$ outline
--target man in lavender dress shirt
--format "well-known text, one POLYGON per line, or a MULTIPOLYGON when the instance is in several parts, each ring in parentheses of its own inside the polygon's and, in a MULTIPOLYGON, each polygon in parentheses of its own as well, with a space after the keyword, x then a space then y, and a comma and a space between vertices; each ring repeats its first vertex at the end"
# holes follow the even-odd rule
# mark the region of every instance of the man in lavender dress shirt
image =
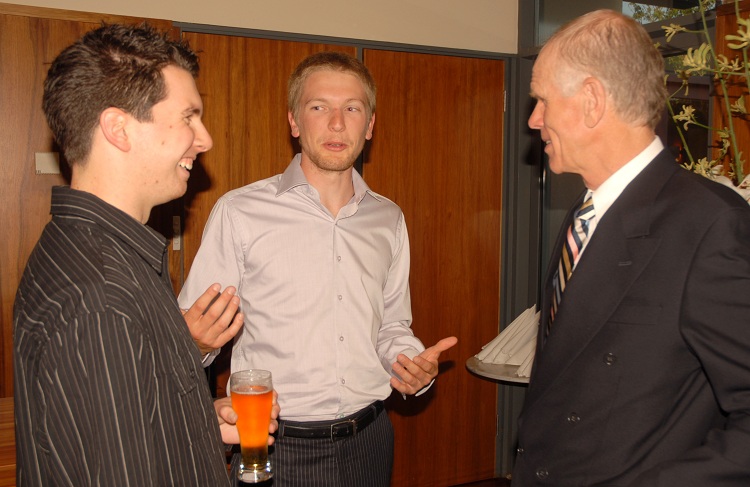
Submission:
POLYGON ((393 453, 393 429, 381 403, 395 390, 404 395, 422 392, 437 376, 439 355, 458 341, 451 336, 426 349, 411 331, 408 236, 402 212, 396 204, 372 191, 352 166, 372 134, 375 117, 375 83, 363 63, 342 53, 327 52, 315 54, 302 61, 289 80, 288 118, 292 135, 298 139, 302 150, 283 173, 229 192, 218 200, 208 220, 201 245, 178 301, 187 309, 210 282, 218 282, 237 287, 245 320, 243 330, 235 339, 232 355, 232 370, 258 368, 271 369, 283 414, 274 451, 275 486, 389 486, 393 453))

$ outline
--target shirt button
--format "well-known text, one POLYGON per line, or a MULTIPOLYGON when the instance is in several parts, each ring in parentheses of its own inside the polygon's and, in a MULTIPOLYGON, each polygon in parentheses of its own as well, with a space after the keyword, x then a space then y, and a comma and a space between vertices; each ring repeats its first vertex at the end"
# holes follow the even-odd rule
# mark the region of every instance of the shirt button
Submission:
POLYGON ((341 337, 340 335, 339 339, 342 343, 344 341, 344 337, 342 335, 341 337))
POLYGON ((342 295, 338 295, 337 297, 340 302, 343 298, 342 295))
POLYGON ((570 424, 574 425, 580 421, 582 419, 576 413, 572 413, 568 416, 567 420, 570 424))
POLYGON ((549 477, 549 473, 547 469, 541 468, 536 471, 536 477, 541 480, 545 480, 549 477))
POLYGON ((617 360, 617 358, 615 354, 611 353, 606 353, 603 358, 603 362, 607 365, 613 365, 617 360))
POLYGON ((346 383, 344 378, 341 378, 341 384, 345 384, 346 383))
POLYGON ((341 262, 339 261, 341 261, 341 256, 337 256, 337 261, 341 262))

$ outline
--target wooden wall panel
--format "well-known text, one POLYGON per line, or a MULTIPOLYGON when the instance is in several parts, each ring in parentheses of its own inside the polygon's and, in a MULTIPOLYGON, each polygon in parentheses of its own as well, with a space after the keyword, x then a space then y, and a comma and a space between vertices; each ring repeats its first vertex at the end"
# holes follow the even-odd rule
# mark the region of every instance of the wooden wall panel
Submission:
POLYGON ((62 175, 35 175, 35 152, 53 152, 52 136, 47 127, 41 108, 42 85, 49 64, 60 49, 77 38, 96 24, 55 21, 0 14, 0 135, 0 168, 0 184, 2 188, 0 222, 4 234, 0 242, 0 286, 2 290, 2 381, 0 396, 11 397, 13 392, 12 349, 12 311, 16 290, 29 255, 49 217, 51 186, 66 183, 62 175))
POLYGON ((428 347, 444 336, 456 335, 460 342, 440 358, 446 361, 433 388, 425 396, 403 398, 393 395, 387 404, 396 432, 395 462, 392 486, 446 486, 493 477, 497 412, 495 384, 475 377, 465 369, 465 361, 497 334, 499 320, 503 107, 504 66, 502 61, 366 50, 363 57, 378 83, 378 102, 374 135, 364 163, 363 176, 372 189, 392 199, 403 208, 409 230, 412 261, 410 282, 415 333, 428 347))
MULTIPOLYGON (((143 19, 28 7, 0 3, 0 135, 0 185, 3 189, 0 195, 0 227, 5 232, 0 242, 0 290, 2 297, 0 308, 0 336, 2 343, 0 350, 0 397, 11 397, 13 392, 12 349, 12 311, 16 290, 29 255, 49 217, 51 186, 67 183, 65 166, 62 175, 36 175, 35 170, 35 153, 57 151, 41 109, 42 88, 48 67, 58 52, 89 30, 98 27, 102 20, 134 23, 143 19)), ((171 28, 171 21, 150 21, 158 28, 171 28)))
MULTIPOLYGON (((718 54, 722 54, 732 61, 737 57, 742 61, 742 53, 738 50, 733 50, 727 47, 726 35, 736 35, 740 27, 737 23, 737 17, 734 3, 718 6, 715 25, 716 32, 715 39, 715 48, 718 54)), ((742 117, 732 117, 738 147, 742 154, 744 176, 750 175, 750 118, 746 115, 742 117)), ((748 86, 745 80, 739 77, 733 77, 732 81, 728 86, 728 92, 730 96, 730 103, 735 103, 739 97, 744 97, 745 105, 748 106, 748 86)), ((713 100, 713 127, 728 127, 728 121, 727 112, 723 97, 716 95, 713 100)), ((739 2, 740 17, 747 18, 750 11, 750 0, 743 0, 739 2)), ((716 92, 721 93, 721 89, 717 82, 715 86, 716 92)), ((724 165, 727 170, 729 165, 727 159, 724 165)))

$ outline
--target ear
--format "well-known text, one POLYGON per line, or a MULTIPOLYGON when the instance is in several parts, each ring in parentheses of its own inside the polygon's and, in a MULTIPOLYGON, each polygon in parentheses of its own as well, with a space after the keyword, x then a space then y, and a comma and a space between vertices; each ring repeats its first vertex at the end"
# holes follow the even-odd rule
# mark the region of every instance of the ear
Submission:
POLYGON ((606 113, 608 99, 606 90, 601 81, 594 77, 589 76, 584 81, 581 89, 584 99, 584 122, 588 128, 593 128, 600 122, 606 113))
POLYGON ((373 132, 373 128, 375 120, 375 114, 373 114, 369 122, 367 131, 366 136, 366 140, 370 140, 372 138, 373 132))
POLYGON ((128 114, 119 108, 109 107, 102 112, 99 117, 99 129, 106 140, 112 145, 116 147, 121 151, 126 152, 130 151, 131 145, 126 128, 128 123, 131 118, 128 114))
POLYGON ((290 110, 288 113, 288 120, 290 125, 291 131, 291 135, 297 139, 300 135, 299 127, 294 119, 294 115, 290 110))

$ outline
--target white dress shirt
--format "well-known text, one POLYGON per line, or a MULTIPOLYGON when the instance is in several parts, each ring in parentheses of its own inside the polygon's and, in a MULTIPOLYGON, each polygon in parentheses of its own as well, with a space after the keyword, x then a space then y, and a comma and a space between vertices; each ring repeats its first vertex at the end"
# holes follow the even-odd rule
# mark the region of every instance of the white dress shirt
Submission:
POLYGON ((284 173, 231 191, 218 200, 205 227, 202 242, 179 298, 181 308, 189 308, 208 286, 216 281, 223 286, 237 286, 245 322, 233 345, 231 371, 253 368, 270 369, 284 419, 299 421, 328 420, 343 417, 391 394, 390 379, 391 367, 400 352, 412 358, 424 350, 422 343, 412 334, 409 284, 410 255, 407 231, 400 207, 370 190, 357 172, 353 171, 354 196, 335 218, 320 201, 318 191, 308 183, 301 168, 298 153, 284 173))

